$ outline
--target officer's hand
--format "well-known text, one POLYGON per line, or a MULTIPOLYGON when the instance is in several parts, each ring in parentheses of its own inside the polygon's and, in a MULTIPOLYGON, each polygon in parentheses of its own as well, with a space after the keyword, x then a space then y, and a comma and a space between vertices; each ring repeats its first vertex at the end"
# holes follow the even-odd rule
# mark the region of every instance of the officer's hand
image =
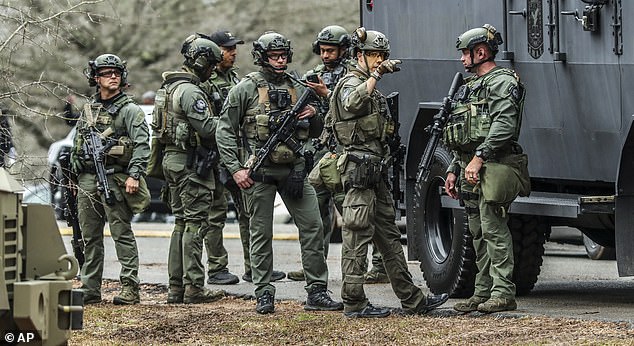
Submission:
POLYGON ((482 159, 476 156, 474 156, 465 169, 465 177, 467 180, 469 184, 474 185, 478 182, 479 178, 478 179, 478 174, 481 168, 483 163, 482 159))
POLYGON ((238 186, 242 189, 246 189, 250 187, 254 184, 254 181, 250 178, 248 169, 243 169, 237 171, 232 175, 234 180, 238 186))
POLYGON ((298 119, 303 120, 301 119, 309 118, 313 117, 316 113, 316 108, 311 105, 307 105, 307 106, 302 109, 302 110, 298 115, 298 119))
POLYGON ((458 193, 456 188, 457 176, 453 173, 449 172, 451 173, 448 173, 445 181, 445 190, 448 195, 452 198, 454 199, 458 199, 458 193))
POLYGON ((401 64, 401 60, 391 60, 389 59, 382 62, 377 69, 377 72, 382 75, 387 73, 391 73, 395 72, 400 71, 400 67, 396 65, 401 64))
POLYGON ((306 81, 307 86, 314 90, 317 95, 321 97, 327 97, 329 92, 328 88, 320 77, 318 77, 319 79, 319 83, 315 83, 308 81, 306 81))
POLYGON ((126 188, 126 192, 129 194, 134 194, 138 192, 139 188, 139 180, 137 180, 131 177, 128 177, 125 182, 126 188))

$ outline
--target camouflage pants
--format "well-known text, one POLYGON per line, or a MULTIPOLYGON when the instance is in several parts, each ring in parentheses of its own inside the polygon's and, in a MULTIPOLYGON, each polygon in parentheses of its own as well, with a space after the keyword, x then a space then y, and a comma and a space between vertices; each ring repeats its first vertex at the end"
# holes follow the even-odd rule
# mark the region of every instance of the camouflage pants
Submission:
POLYGON ((85 245, 85 262, 81 271, 81 279, 83 287, 92 294, 100 295, 101 284, 104 264, 104 246, 103 242, 105 222, 109 222, 110 232, 115 244, 117 258, 121 265, 120 278, 121 283, 126 281, 137 286, 139 282, 138 275, 139 261, 136 241, 131 226, 132 212, 124 200, 123 194, 127 192, 116 185, 111 175, 107 177, 116 201, 114 205, 108 205, 97 190, 97 183, 95 174, 84 173, 78 176, 78 193, 77 197, 79 222, 85 245))
MULTIPOLYGON (((411 274, 408 269, 400 239, 401 235, 399 230, 395 223, 395 213, 391 196, 385 183, 381 181, 374 189, 376 200, 374 211, 370 216, 370 226, 364 229, 352 230, 345 224, 342 231, 343 240, 342 249, 342 271, 344 278, 341 294, 343 299, 345 312, 360 311, 369 303, 364 291, 364 275, 367 271, 367 256, 369 243, 373 243, 383 255, 386 271, 391 283, 392 289, 400 300, 403 308, 408 309, 414 309, 426 299, 423 293, 413 282, 411 274)), ((363 192, 360 188, 351 188, 346 191, 346 199, 363 192)))
POLYGON ((507 224, 508 220, 507 212, 509 205, 502 206, 485 203, 481 190, 474 192, 473 187, 465 179, 461 179, 460 190, 463 197, 468 216, 469 229, 473 237, 473 243, 476 254, 476 262, 478 270, 475 281, 475 288, 474 295, 485 297, 497 297, 515 299, 515 286, 512 279, 514 265, 513 244, 512 236, 507 224))

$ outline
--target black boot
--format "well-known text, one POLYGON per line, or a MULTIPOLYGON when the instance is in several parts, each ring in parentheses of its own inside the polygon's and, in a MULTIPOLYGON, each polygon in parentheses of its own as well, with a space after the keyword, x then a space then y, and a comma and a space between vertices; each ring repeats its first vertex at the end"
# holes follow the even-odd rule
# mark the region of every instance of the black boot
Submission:
POLYGON ((271 293, 267 292, 263 292, 265 293, 261 296, 257 298, 256 311, 257 312, 261 314, 264 314, 273 313, 275 309, 274 306, 274 297, 271 293))
POLYGON ((313 292, 308 295, 304 309, 310 311, 332 311, 343 310, 343 303, 334 301, 329 295, 325 287, 320 287, 313 290, 313 292))
POLYGON ((343 313, 346 317, 359 318, 379 318, 386 317, 390 315, 390 310, 386 308, 381 308, 375 307, 370 304, 369 303, 366 307, 358 311, 353 311, 343 313))

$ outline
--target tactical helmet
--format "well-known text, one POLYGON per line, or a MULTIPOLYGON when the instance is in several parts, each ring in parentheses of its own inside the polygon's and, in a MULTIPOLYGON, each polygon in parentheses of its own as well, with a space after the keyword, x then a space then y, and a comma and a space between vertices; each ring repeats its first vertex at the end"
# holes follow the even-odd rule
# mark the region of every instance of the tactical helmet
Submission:
POLYGON ((320 54, 320 44, 325 44, 329 45, 338 46, 341 48, 346 49, 350 46, 350 37, 347 31, 343 27, 336 25, 331 25, 324 28, 318 33, 316 41, 313 42, 312 47, 314 53, 318 55, 320 54))
POLYGON ((222 59, 222 52, 218 46, 207 35, 196 33, 186 38, 182 46, 181 53, 185 58, 184 65, 191 68, 199 75, 212 66, 215 67, 222 59))
POLYGON ((491 24, 486 24, 479 28, 470 29, 458 37, 456 44, 456 48, 459 50, 466 49, 473 50, 476 45, 480 43, 486 43, 494 55, 498 53, 498 45, 503 43, 501 35, 491 24))
POLYGON ((95 60, 90 60, 88 63, 88 68, 84 70, 84 74, 88 80, 90 87, 97 85, 95 78, 97 75, 97 71, 102 68, 109 67, 115 68, 121 71, 121 86, 127 85, 127 74, 126 61, 120 59, 117 55, 111 54, 103 54, 98 56, 95 60))
POLYGON ((384 52, 389 53, 390 50, 389 41, 386 36, 382 33, 377 31, 370 30, 366 31, 364 27, 359 27, 354 33, 352 37, 352 44, 355 50, 364 51, 380 51, 384 52))
POLYGON ((283 35, 272 31, 268 31, 258 38, 253 44, 252 54, 254 63, 255 65, 264 66, 269 66, 267 54, 268 51, 279 50, 285 50, 288 55, 287 62, 291 63, 293 54, 291 46, 291 41, 286 39, 283 35))

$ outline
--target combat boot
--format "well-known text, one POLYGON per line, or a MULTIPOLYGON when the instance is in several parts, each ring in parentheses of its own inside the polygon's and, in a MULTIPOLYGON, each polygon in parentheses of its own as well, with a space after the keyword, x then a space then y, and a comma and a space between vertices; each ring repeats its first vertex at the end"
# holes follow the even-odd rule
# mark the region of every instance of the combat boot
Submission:
MULTIPOLYGON (((284 279, 286 276, 285 272, 273 270, 272 272, 270 281, 273 282, 278 281, 284 279)), ((252 282, 252 273, 250 272, 246 272, 242 277, 243 280, 247 282, 252 282)))
POLYGON ((274 296, 266 290, 261 296, 257 298, 256 311, 256 312, 260 314, 264 314, 273 313, 275 309, 274 306, 274 296))
POLYGON ((79 289, 83 294, 83 301, 84 305, 96 304, 102 302, 101 295, 84 287, 80 287, 79 289))
POLYGON ((491 313, 496 312, 516 310, 517 306, 516 301, 512 298, 493 297, 485 302, 478 305, 477 310, 484 313, 491 313))
POLYGON ((305 281, 305 276, 304 271, 305 270, 301 269, 297 271, 290 271, 287 276, 288 278, 294 281, 305 281))
POLYGON ((361 310, 355 311, 345 312, 343 316, 354 318, 379 318, 386 317, 390 315, 390 310, 386 308, 381 308, 375 307, 369 304, 361 310))
POLYGON ((225 270, 218 272, 214 274, 210 274, 207 281, 208 284, 212 284, 225 285, 235 284, 239 282, 239 278, 235 275, 230 273, 226 268, 225 270))
POLYGON ((405 309, 404 312, 407 315, 420 315, 424 314, 445 303, 449 299, 449 295, 445 293, 437 295, 431 294, 425 297, 425 300, 420 303, 415 309, 405 309))
POLYGON ((490 298, 481 296, 475 296, 475 295, 464 301, 456 303, 453 307, 454 310, 461 312, 466 312, 464 313, 476 311, 478 310, 478 305, 484 303, 490 298))
POLYGON ((195 285, 186 285, 183 298, 183 302, 186 304, 192 304, 207 303, 215 301, 221 299, 225 296, 225 292, 221 290, 211 290, 207 288, 203 287, 199 287, 195 285))
POLYGON ((113 298, 113 305, 131 305, 140 303, 139 288, 137 284, 132 282, 124 281, 122 284, 121 293, 113 298))
POLYGON ((308 296, 303 310, 312 311, 332 311, 343 310, 343 303, 334 301, 329 295, 327 289, 324 287, 318 287, 313 290, 308 296))
POLYGON ((366 285, 367 284, 368 284, 390 283, 389 278, 385 272, 377 271, 379 270, 375 270, 374 266, 369 272, 364 275, 366 285))
POLYGON ((170 285, 169 287, 167 299, 167 303, 170 304, 179 304, 183 303, 183 298, 185 289, 181 286, 177 285, 170 285))

